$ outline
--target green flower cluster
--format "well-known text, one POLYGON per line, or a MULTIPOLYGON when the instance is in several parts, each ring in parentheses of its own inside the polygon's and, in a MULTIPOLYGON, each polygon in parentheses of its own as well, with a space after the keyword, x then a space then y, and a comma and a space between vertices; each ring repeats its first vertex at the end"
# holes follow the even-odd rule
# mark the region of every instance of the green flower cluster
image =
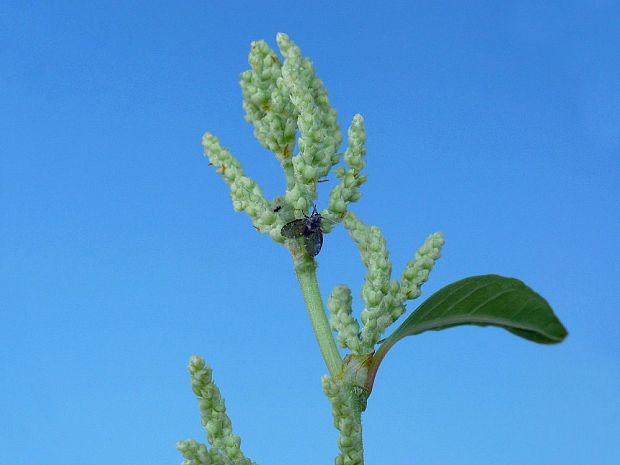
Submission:
MULTIPOLYGON (((400 339, 432 329, 442 329, 459 324, 494 325, 536 342, 558 343, 568 334, 545 300, 518 280, 489 275, 466 278, 439 291, 424 304, 389 337, 382 341, 383 333, 405 312, 406 302, 418 297, 435 263, 440 257, 444 241, 441 233, 431 234, 407 264, 399 280, 392 280, 392 268, 386 242, 379 228, 362 223, 348 208, 361 197, 360 187, 366 182, 364 167, 366 132, 363 117, 355 115, 347 132, 348 146, 344 153, 338 153, 342 138, 335 111, 329 103, 327 92, 311 63, 285 34, 278 34, 277 41, 283 60, 263 41, 252 42, 249 58, 250 69, 240 74, 246 120, 253 125, 255 136, 264 147, 273 152, 283 168, 287 188, 281 195, 268 202, 257 182, 244 175, 240 162, 209 132, 203 136, 204 153, 230 188, 234 210, 246 212, 258 231, 266 233, 276 242, 284 243, 283 226, 307 214, 317 199, 317 185, 338 163, 343 162, 334 172, 338 182, 330 192, 327 207, 307 221, 295 221, 284 229, 295 270, 316 339, 329 372, 322 380, 324 391, 330 401, 335 425, 339 432, 337 465, 363 465, 362 427, 361 418, 379 366, 387 351, 400 339), (366 273, 360 294, 364 304, 358 321, 353 314, 352 291, 345 285, 335 286, 328 300, 329 322, 317 278, 315 256, 320 248, 321 233, 326 233, 341 221, 360 251, 366 273), (503 304, 512 307, 516 299, 523 299, 525 307, 509 310, 508 319, 500 314, 503 304), (468 300, 477 314, 464 313, 463 299, 468 300), (350 351, 343 359, 336 342, 350 351)), ((183 465, 253 465, 240 450, 240 438, 233 433, 223 400, 202 357, 193 356, 189 365, 193 390, 198 397, 202 420, 211 448, 194 440, 180 441, 176 446, 185 458, 183 465)))
POLYGON ((333 291, 328 302, 331 317, 330 322, 332 329, 338 333, 338 340, 342 347, 349 348, 354 355, 363 355, 373 352, 375 344, 380 340, 385 329, 400 317, 405 310, 405 302, 419 296, 421 292, 420 288, 426 280, 435 262, 439 257, 444 240, 440 232, 429 236, 417 252, 414 259, 408 263, 400 282, 391 280, 392 269, 385 240, 379 228, 362 223, 353 213, 347 212, 344 218, 344 224, 352 238, 356 243, 367 271, 361 293, 365 306, 361 314, 362 329, 359 331, 359 324, 352 315, 352 302, 350 289, 344 285, 337 286, 333 291))
POLYGON ((340 453, 335 460, 335 465, 363 465, 362 431, 361 418, 360 414, 362 410, 356 397, 353 387, 348 383, 338 382, 334 381, 331 377, 323 376, 322 381, 324 392, 330 400, 332 407, 332 413, 334 420, 334 426, 339 430, 340 434, 338 442, 340 453))
MULTIPOLYGON (((230 187, 234 210, 247 212, 257 230, 268 234, 275 242, 284 243, 281 231, 284 224, 307 213, 316 201, 318 183, 341 159, 344 163, 334 171, 338 182, 330 192, 327 208, 321 211, 321 230, 327 234, 337 222, 342 222, 357 245, 367 271, 361 293, 364 303, 359 322, 353 315, 351 290, 345 284, 334 288, 328 302, 331 318, 327 321, 316 277, 316 263, 295 240, 287 244, 294 258, 295 268, 318 342, 331 374, 323 378, 323 388, 331 402, 335 425, 340 431, 338 465, 363 465, 361 413, 367 407, 369 366, 375 346, 388 326, 398 319, 405 310, 405 302, 418 296, 422 285, 440 254, 444 239, 439 232, 430 236, 404 271, 400 282, 391 280, 392 269, 385 240, 379 229, 363 224, 348 208, 361 197, 360 189, 367 179, 364 173, 366 133, 363 116, 355 115, 347 132, 347 148, 343 154, 338 152, 342 138, 335 111, 330 105, 325 87, 316 75, 312 64, 285 34, 278 34, 277 41, 283 60, 263 41, 253 41, 249 56, 250 69, 240 74, 246 120, 253 125, 255 136, 263 146, 275 154, 283 169, 286 182, 285 192, 271 201, 266 200, 258 184, 244 174, 240 163, 211 133, 204 134, 203 141, 204 153, 230 187), (352 352, 342 361, 331 331, 336 331, 338 343, 352 352)), ((212 449, 194 441, 182 441, 177 446, 186 458, 186 465, 252 464, 240 451, 240 439, 234 435, 217 387, 211 381, 211 371, 199 357, 193 357, 190 364, 194 392, 198 395, 204 424, 212 449)))
POLYGON ((286 181, 286 189, 283 195, 270 202, 266 200, 258 184, 244 174, 240 162, 209 132, 203 136, 203 147, 206 155, 230 187, 234 209, 248 214, 257 230, 268 234, 277 242, 284 243, 280 230, 285 223, 301 216, 311 209, 317 199, 317 183, 343 158, 346 165, 338 168, 335 174, 340 181, 330 193, 328 207, 320 212, 323 219, 323 232, 329 232, 335 223, 341 221, 349 204, 358 200, 362 194, 358 190, 367 178, 362 174, 366 135, 363 118, 356 114, 348 131, 348 147, 344 154, 337 152, 343 140, 335 111, 329 102, 327 92, 322 82, 316 75, 312 64, 286 34, 277 34, 277 42, 284 60, 282 64, 275 52, 263 41, 253 41, 249 56, 250 69, 241 74, 241 86, 246 120, 254 126, 254 134, 263 146, 273 152, 282 165, 286 181), (296 144, 299 152, 294 154, 296 144))
POLYGON ((189 370, 192 381, 192 389, 197 396, 203 425, 207 434, 207 439, 212 448, 210 449, 194 440, 178 441, 177 448, 185 458, 183 465, 251 465, 255 463, 244 456, 240 449, 240 438, 232 433, 232 427, 230 419, 226 414, 226 407, 218 388, 213 382, 211 368, 205 365, 204 359, 197 356, 192 356, 189 363, 189 370))
POLYGON ((298 113, 290 99, 284 82, 281 78, 282 72, 282 66, 276 53, 263 41, 252 42, 249 58, 251 69, 241 73, 241 85, 243 97, 243 107, 246 113, 245 119, 254 126, 254 134, 258 141, 267 149, 274 153, 284 166, 290 168, 297 127, 297 121, 298 113))
POLYGON ((356 318, 352 316, 352 297, 351 290, 345 285, 339 285, 332 291, 327 304, 330 311, 330 325, 333 330, 337 332, 337 338, 341 347, 348 348, 353 354, 360 354, 362 350, 359 336, 360 330, 359 323, 356 318))
POLYGON ((430 272, 436 260, 440 257, 441 249, 444 243, 444 239, 442 233, 435 233, 430 235, 416 253, 415 258, 408 263, 401 278, 401 295, 408 300, 416 299, 421 293, 421 287, 423 283, 427 281, 430 272))
POLYGON ((363 117, 357 113, 354 117, 348 132, 348 146, 344 155, 344 159, 348 168, 340 167, 336 170, 336 176, 341 180, 330 193, 328 207, 320 213, 326 220, 323 225, 324 232, 330 231, 333 225, 342 220, 347 210, 349 204, 357 201, 361 197, 361 193, 359 189, 367 180, 367 176, 361 172, 365 165, 363 158, 366 152, 364 145, 366 141, 366 134, 363 117))
POLYGON ((205 151, 208 155, 211 164, 215 166, 231 189, 231 195, 234 211, 245 211, 251 219, 255 227, 259 231, 268 233, 276 242, 283 242, 280 231, 282 225, 270 204, 265 198, 258 184, 250 178, 244 175, 240 162, 226 149, 221 146, 218 139, 210 133, 206 133, 203 137, 202 143, 205 151))

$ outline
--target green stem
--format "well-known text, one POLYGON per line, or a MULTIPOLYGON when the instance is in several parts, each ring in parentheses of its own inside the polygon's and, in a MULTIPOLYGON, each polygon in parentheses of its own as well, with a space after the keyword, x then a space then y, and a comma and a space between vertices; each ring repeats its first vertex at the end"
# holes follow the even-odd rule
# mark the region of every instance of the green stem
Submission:
POLYGON ((295 263, 295 270, 306 305, 313 329, 322 354, 331 376, 335 378, 341 372, 342 366, 342 360, 336 345, 326 314, 321 296, 316 273, 316 265, 315 260, 307 256, 294 257, 295 263))
POLYGON ((380 365, 388 350, 393 346, 396 341, 392 342, 389 338, 384 341, 379 348, 374 354, 368 366, 368 372, 367 376, 366 385, 364 386, 367 390, 369 396, 372 391, 377 371, 380 365))

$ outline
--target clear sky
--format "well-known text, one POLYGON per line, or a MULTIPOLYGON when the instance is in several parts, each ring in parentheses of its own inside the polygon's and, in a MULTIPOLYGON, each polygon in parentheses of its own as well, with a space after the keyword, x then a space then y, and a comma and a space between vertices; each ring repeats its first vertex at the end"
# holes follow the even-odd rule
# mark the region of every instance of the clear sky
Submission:
MULTIPOLYGON (((571 334, 557 346, 539 346, 498 329, 457 328, 406 339, 391 351, 380 369, 363 423, 368 465, 617 465, 620 461, 620 305, 619 267, 620 131, 620 7, 613 1, 525 2, 336 2, 332 1, 182 2, 40 2, 3 0, 0 13, 0 463, 15 465, 159 465, 181 463, 174 442, 190 437, 205 439, 185 366, 191 354, 202 354, 212 367, 245 453, 260 465, 333 464, 337 435, 319 379, 327 371, 316 346, 286 250, 254 231, 248 218, 232 211, 227 188, 203 158, 200 142, 204 130, 215 133, 271 197, 283 192, 280 164, 253 139, 251 127, 243 120, 238 76, 246 68, 250 41, 265 38, 274 48, 276 32, 286 32, 314 62, 345 129, 356 112, 364 116, 368 130, 367 184, 354 211, 366 222, 382 227, 398 274, 429 232, 443 231, 447 245, 420 299, 449 283, 470 275, 492 273, 518 277, 546 297, 571 334)), ((341 227, 325 238, 319 261, 324 296, 339 282, 352 286, 358 313, 363 270, 356 250, 341 227)), ((320 209, 335 178, 321 186, 320 209)))

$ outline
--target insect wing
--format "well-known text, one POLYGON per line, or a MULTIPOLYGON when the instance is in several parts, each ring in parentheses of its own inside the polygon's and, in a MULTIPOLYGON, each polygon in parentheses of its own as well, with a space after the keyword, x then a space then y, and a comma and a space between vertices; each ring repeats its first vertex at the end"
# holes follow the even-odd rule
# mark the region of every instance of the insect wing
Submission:
POLYGON ((305 219, 298 219, 290 222, 284 225, 281 230, 281 235, 287 238, 292 239, 302 237, 304 234, 305 229, 306 221, 305 219))
POLYGON ((318 229, 304 236, 304 243, 307 253, 311 256, 316 256, 320 251, 322 247, 323 241, 323 235, 321 230, 318 229))

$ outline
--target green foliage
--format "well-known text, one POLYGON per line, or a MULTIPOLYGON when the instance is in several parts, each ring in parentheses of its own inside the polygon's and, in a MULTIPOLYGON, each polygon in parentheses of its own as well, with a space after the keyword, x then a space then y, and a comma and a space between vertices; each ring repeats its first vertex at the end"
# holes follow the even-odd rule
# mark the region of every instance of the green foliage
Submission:
POLYGON ((568 333, 545 299, 519 280, 495 275, 482 275, 465 278, 440 289, 419 306, 390 336, 383 341, 373 358, 366 387, 370 392, 379 365, 391 347, 405 337, 415 335, 431 330, 440 330, 461 325, 495 326, 506 330, 525 339, 542 344, 553 344, 561 342, 568 333))
POLYGON ((495 275, 482 275, 462 279, 439 290, 418 307, 384 343, 390 345, 406 336, 415 335, 430 330, 439 330, 454 326, 467 324, 474 325, 500 327, 531 341, 543 344, 552 344, 561 342, 568 334, 565 328, 555 315, 546 300, 519 280, 495 275))

